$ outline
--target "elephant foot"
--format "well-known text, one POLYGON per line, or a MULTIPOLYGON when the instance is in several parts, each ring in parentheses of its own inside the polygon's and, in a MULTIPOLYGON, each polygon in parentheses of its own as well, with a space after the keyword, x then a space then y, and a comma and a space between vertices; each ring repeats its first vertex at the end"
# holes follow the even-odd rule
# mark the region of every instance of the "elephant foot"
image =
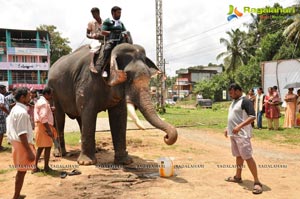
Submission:
POLYGON ((127 77, 126 72, 125 72, 121 70, 111 70, 110 76, 108 81, 108 85, 110 86, 114 86, 122 83, 126 81, 127 79, 127 77))
POLYGON ((127 152, 126 153, 126 154, 122 156, 115 156, 114 163, 114 164, 121 165, 128 165, 132 163, 133 163, 133 159, 129 156, 127 152))
POLYGON ((91 159, 90 157, 86 155, 81 152, 79 157, 78 157, 77 161, 79 165, 92 165, 96 164, 97 160, 95 156, 93 155, 91 159))

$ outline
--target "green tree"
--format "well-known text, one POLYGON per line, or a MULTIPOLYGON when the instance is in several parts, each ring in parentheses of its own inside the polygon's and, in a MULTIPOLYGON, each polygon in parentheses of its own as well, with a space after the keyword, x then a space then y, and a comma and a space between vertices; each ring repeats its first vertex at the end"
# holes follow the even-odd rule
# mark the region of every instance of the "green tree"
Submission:
POLYGON ((230 81, 227 73, 222 73, 214 76, 209 80, 203 80, 199 82, 196 83, 194 89, 193 93, 197 93, 201 92, 204 98, 212 99, 216 101, 218 101, 222 100, 222 91, 227 89, 230 83, 230 81))
POLYGON ((37 27, 37 30, 48 31, 50 35, 50 45, 51 53, 50 55, 51 65, 61 57, 68 54, 72 51, 72 49, 69 45, 70 42, 68 38, 63 38, 59 32, 55 30, 57 29, 56 26, 52 25, 39 25, 41 26, 37 27))
POLYGON ((300 57, 300 48, 297 48, 296 44, 288 40, 285 40, 276 54, 273 58, 273 60, 291 59, 295 58, 296 57, 300 57))
POLYGON ((288 39, 286 40, 292 41, 295 45, 294 49, 296 50, 297 47, 299 43, 300 35, 300 15, 298 14, 294 16, 293 21, 291 24, 286 27, 283 33, 283 35, 288 39))
MULTIPOLYGON (((247 52, 249 52, 245 55, 248 56, 244 59, 248 60, 246 61, 250 60, 251 56, 255 56, 255 52, 259 44, 261 38, 261 34, 259 30, 259 27, 260 19, 258 15, 253 15, 255 14, 251 13, 252 21, 251 23, 244 23, 244 27, 245 25, 248 29, 248 32, 245 37, 245 43, 247 48, 247 52)), ((246 62, 245 64, 247 64, 246 62)))
POLYGON ((282 45, 284 41, 284 38, 282 34, 282 31, 278 31, 278 32, 268 34, 263 38, 262 39, 260 45, 261 57, 261 61, 269 61, 274 59, 274 57, 278 52, 282 45))
POLYGON ((256 57, 252 57, 247 65, 244 65, 238 68, 235 74, 235 81, 241 85, 245 91, 247 91, 252 88, 261 86, 261 71, 260 62, 256 57))
POLYGON ((220 43, 224 44, 226 47, 227 51, 223 52, 218 55, 217 54, 217 59, 224 57, 224 65, 227 73, 232 74, 234 73, 237 68, 241 65, 245 64, 248 60, 246 59, 248 56, 247 47, 245 41, 246 37, 246 33, 238 29, 234 30, 228 31, 225 33, 229 35, 229 40, 222 38, 220 39, 220 43))

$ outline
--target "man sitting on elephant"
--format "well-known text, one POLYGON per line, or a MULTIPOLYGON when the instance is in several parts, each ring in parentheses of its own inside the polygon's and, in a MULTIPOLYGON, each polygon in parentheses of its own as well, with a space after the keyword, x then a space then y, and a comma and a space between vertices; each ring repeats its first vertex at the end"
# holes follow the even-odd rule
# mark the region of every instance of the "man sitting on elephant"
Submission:
MULTIPOLYGON (((127 38, 127 35, 123 32, 127 30, 126 29, 124 25, 120 20, 121 14, 121 8, 117 6, 114 6, 111 10, 111 12, 113 19, 108 18, 103 22, 102 27, 102 32, 101 30, 102 35, 106 36, 106 40, 104 48, 103 56, 98 66, 102 68, 102 70, 105 70, 107 65, 109 64, 109 60, 111 52, 114 47, 122 42, 123 37, 127 38)), ((121 75, 117 75, 114 84, 118 84, 123 82, 127 79, 125 74, 121 75)), ((97 69, 97 71, 101 71, 101 69, 97 69)))
POLYGON ((94 55, 97 51, 99 53, 102 41, 104 38, 104 37, 101 33, 102 20, 100 16, 100 12, 99 8, 95 7, 91 9, 92 17, 93 15, 94 20, 89 22, 88 24, 86 36, 88 37, 86 38, 92 39, 92 41, 90 45, 91 50, 90 51, 91 58, 90 65, 89 67, 92 72, 97 73, 97 71, 94 65, 94 55))

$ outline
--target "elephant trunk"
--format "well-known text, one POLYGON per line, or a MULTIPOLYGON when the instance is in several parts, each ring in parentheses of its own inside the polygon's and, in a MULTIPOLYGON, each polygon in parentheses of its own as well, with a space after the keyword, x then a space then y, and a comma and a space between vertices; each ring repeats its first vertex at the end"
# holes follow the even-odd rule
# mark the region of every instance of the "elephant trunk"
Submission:
POLYGON ((170 124, 163 121, 161 119, 157 114, 151 101, 151 97, 148 89, 143 90, 142 88, 142 91, 138 92, 137 97, 138 99, 134 101, 138 108, 141 112, 147 121, 155 127, 162 130, 162 131, 166 132, 166 134, 164 138, 165 143, 169 145, 171 145, 175 143, 177 139, 177 131, 175 127, 170 124))

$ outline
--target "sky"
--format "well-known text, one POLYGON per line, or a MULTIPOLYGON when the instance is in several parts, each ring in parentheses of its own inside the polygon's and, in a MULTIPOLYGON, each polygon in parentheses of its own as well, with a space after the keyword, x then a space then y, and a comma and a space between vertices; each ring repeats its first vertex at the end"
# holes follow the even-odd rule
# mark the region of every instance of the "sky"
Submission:
MULTIPOLYGON (((216 60, 216 56, 222 52, 226 51, 224 45, 220 43, 220 38, 227 38, 226 31, 238 28, 246 28, 243 24, 251 22, 250 14, 245 13, 242 17, 227 22, 227 18, 229 10, 229 5, 232 5, 242 12, 244 6, 249 6, 254 8, 263 7, 267 5, 272 6, 276 1, 285 7, 296 4, 297 0, 197 0, 162 0, 163 36, 163 56, 166 62, 165 71, 169 76, 175 76, 178 69, 201 65, 208 65, 209 63, 222 64, 223 60, 216 60)), ((100 10, 100 15, 103 20, 111 16, 110 9, 116 5, 122 8, 122 13, 121 20, 130 32, 133 38, 133 42, 141 45, 145 48, 147 56, 156 63, 156 23, 155 0, 87 0, 83 1, 59 0, 0 0, 1 9, 0 16, 0 28, 34 30, 39 26, 43 24, 56 26, 62 37, 70 39, 70 47, 74 50, 83 45, 91 42, 86 36, 87 23, 93 19, 90 11, 92 7, 98 7, 100 10)))

